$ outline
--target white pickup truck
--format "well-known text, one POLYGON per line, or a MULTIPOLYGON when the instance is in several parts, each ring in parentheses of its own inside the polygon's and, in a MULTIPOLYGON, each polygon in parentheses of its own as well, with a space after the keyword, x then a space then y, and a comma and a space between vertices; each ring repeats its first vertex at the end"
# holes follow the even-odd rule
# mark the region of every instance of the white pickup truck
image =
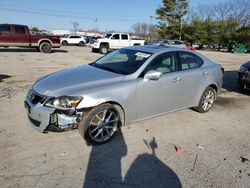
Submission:
POLYGON ((95 52, 99 52, 103 54, 105 54, 110 50, 118 49, 124 47, 140 45, 144 45, 145 41, 146 40, 138 39, 131 39, 129 35, 130 34, 120 33, 110 33, 112 34, 107 34, 104 38, 100 38, 95 41, 92 45, 92 51, 95 52))

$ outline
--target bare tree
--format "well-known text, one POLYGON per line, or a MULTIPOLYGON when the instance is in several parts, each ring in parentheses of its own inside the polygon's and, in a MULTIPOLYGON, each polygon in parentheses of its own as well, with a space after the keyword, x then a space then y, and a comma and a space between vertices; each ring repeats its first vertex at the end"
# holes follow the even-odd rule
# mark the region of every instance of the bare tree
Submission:
POLYGON ((71 21, 72 24, 74 29, 74 30, 75 35, 79 27, 79 23, 75 21, 71 21))

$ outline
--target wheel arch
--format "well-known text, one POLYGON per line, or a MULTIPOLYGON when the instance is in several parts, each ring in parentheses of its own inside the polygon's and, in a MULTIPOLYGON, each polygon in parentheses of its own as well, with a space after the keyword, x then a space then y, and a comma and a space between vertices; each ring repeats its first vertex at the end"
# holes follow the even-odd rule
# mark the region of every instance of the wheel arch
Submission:
POLYGON ((41 39, 38 41, 38 45, 39 47, 42 43, 46 42, 50 44, 52 47, 53 43, 50 39, 41 39))
POLYGON ((117 103, 119 102, 112 101, 109 101, 102 103, 99 105, 106 104, 110 104, 114 106, 117 110, 119 113, 121 120, 121 126, 124 126, 125 124, 125 119, 126 115, 125 117, 125 111, 121 104, 117 103))

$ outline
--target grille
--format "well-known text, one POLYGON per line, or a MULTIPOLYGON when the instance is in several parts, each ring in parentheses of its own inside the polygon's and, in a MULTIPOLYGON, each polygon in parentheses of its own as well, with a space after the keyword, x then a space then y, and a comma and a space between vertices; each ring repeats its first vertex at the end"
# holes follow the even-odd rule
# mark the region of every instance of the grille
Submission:
POLYGON ((34 104, 36 104, 40 102, 41 103, 43 103, 46 99, 48 97, 43 96, 39 94, 38 94, 32 90, 30 90, 28 94, 28 97, 30 101, 34 104))
POLYGON ((39 127, 41 123, 41 122, 33 119, 29 116, 28 115, 29 119, 34 126, 39 127))
POLYGON ((57 122, 57 114, 51 114, 51 116, 50 120, 51 124, 56 124, 57 122))

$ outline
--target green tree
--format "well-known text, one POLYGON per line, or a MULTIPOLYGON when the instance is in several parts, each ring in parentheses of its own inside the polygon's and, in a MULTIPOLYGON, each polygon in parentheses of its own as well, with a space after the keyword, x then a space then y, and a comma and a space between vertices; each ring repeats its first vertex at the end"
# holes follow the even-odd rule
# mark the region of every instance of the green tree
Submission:
POLYGON ((39 32, 39 29, 36 27, 32 27, 30 30, 30 31, 35 32, 39 32))
POLYGON ((187 14, 188 2, 189 1, 183 0, 162 0, 163 5, 159 7, 156 11, 157 17, 155 18, 159 20, 158 25, 158 31, 161 37, 164 38, 176 39, 179 38, 183 35, 183 28, 182 30, 183 24, 183 17, 187 14))

